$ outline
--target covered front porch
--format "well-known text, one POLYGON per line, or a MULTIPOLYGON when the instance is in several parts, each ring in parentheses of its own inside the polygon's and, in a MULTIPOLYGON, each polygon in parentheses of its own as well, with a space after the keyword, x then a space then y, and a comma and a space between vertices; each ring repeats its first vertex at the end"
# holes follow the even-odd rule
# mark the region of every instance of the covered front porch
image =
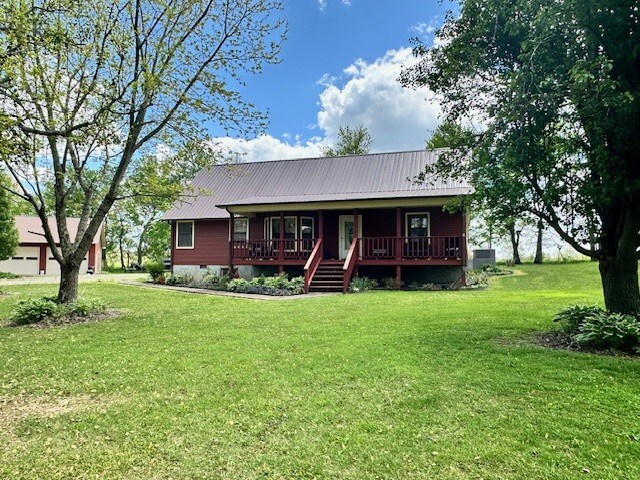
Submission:
POLYGON ((375 206, 371 207, 306 210, 282 209, 275 211, 239 212, 229 209, 231 217, 230 227, 229 262, 231 266, 250 265, 260 267, 270 266, 282 271, 289 267, 301 267, 304 271, 306 291, 322 286, 328 289, 346 291, 353 275, 357 273, 358 267, 377 266, 393 267, 397 284, 402 284, 402 267, 435 266, 466 266, 466 218, 462 213, 454 214, 443 212, 441 206, 419 204, 390 207, 375 206))

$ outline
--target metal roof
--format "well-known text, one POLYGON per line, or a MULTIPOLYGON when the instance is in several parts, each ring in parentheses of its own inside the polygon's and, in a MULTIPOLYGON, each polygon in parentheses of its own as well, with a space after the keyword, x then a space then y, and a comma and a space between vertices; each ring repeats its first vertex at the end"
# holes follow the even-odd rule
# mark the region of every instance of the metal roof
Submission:
POLYGON ((434 179, 427 183, 418 184, 410 180, 424 170, 425 166, 436 161, 440 150, 419 150, 414 151, 334 157, 329 157, 220 165, 200 172, 191 183, 191 190, 164 215, 164 220, 229 218, 229 213, 222 207, 249 205, 397 198, 456 196, 470 194, 471 188, 467 182, 448 179, 434 179))

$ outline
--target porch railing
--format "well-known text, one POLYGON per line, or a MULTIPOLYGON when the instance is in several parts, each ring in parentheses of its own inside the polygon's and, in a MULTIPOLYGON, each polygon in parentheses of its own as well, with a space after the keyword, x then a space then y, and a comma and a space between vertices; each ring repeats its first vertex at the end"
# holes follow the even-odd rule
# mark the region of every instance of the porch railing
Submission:
MULTIPOLYGON (((354 252, 356 259, 369 260, 403 260, 408 259, 431 260, 456 260, 465 261, 466 249, 465 236, 431 236, 429 237, 361 237, 357 239, 358 247, 354 252)), ((231 247, 232 255, 234 260, 306 260, 310 258, 313 251, 319 242, 318 239, 261 239, 257 240, 233 240, 231 247)), ((318 250, 317 256, 321 257, 323 252, 318 250)))
POLYGON ((402 259, 411 259, 464 260, 464 252, 466 248, 463 236, 432 236, 428 237, 359 237, 360 247, 360 259, 375 260, 402 259))
POLYGON ((347 293, 351 279, 358 257, 356 250, 358 246, 358 239, 354 238, 351 243, 350 247, 343 266, 343 293, 347 293))
POLYGON ((308 293, 310 289, 311 283, 320 263, 322 259, 322 239, 319 239, 316 244, 311 254, 304 267, 304 289, 305 293, 308 293))
POLYGON ((231 243, 232 259, 253 260, 294 260, 307 259, 311 254, 318 241, 317 239, 269 239, 261 240, 233 240, 231 243))

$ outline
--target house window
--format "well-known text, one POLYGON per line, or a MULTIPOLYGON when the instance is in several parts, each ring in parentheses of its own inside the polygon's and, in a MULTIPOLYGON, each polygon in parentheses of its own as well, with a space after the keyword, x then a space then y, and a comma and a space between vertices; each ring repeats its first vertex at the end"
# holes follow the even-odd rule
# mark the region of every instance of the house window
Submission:
POLYGON ((249 218, 236 218, 234 221, 233 240, 243 241, 248 240, 249 236, 249 218))
MULTIPOLYGON (((280 217, 269 217, 265 219, 265 238, 278 239, 280 238, 280 217)), ((295 239, 297 230, 297 217, 288 217, 284 217, 284 239, 295 239)))
POLYGON ((177 221, 176 248, 181 249, 187 249, 194 248, 194 221, 177 221))
POLYGON ((314 217, 301 217, 300 238, 303 239, 313 239, 315 234, 314 229, 314 217))
POLYGON ((429 214, 425 212, 423 213, 407 213, 405 218, 406 232, 406 237, 425 237, 429 236, 429 214))

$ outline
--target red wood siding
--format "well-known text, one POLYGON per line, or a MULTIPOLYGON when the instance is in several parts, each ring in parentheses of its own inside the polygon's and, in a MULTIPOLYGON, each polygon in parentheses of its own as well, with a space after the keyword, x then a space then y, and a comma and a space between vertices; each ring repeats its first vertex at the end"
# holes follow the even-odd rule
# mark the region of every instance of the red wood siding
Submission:
MULTIPOLYGON (((194 249, 175 249, 175 221, 172 225, 172 242, 173 264, 178 265, 227 265, 229 249, 228 239, 229 233, 228 220, 196 221, 194 227, 194 249)), ((461 212, 453 214, 442 211, 441 207, 416 207, 401 209, 402 236, 406 236, 405 214, 409 212, 430 212, 430 236, 460 236, 464 233, 464 219, 461 212)), ((365 237, 396 237, 396 208, 387 209, 360 209, 358 213, 362 216, 363 231, 359 235, 365 237)), ((340 215, 353 215, 353 210, 324 210, 323 214, 324 258, 338 258, 338 240, 339 228, 338 223, 340 215)), ((256 214, 249 222, 249 239, 256 240, 264 238, 264 218, 270 216, 279 216, 279 212, 256 214)), ((314 218, 315 238, 319 236, 318 213, 308 212, 287 212, 286 216, 298 216, 298 230, 300 227, 300 216, 309 216, 314 218)))
POLYGON ((96 245, 92 244, 90 247, 88 255, 88 268, 93 268, 95 272, 96 264, 96 245))
MULTIPOLYGON (((229 232, 229 223, 227 219, 220 220, 194 221, 194 249, 180 249, 173 247, 173 265, 228 265, 229 244, 228 240, 229 232)), ((173 231, 176 227, 175 222, 172 227, 173 231)), ((175 231, 171 237, 176 238, 175 231)))
POLYGON ((38 274, 41 271, 46 273, 47 255, 47 244, 41 244, 39 250, 39 270, 38 274))

